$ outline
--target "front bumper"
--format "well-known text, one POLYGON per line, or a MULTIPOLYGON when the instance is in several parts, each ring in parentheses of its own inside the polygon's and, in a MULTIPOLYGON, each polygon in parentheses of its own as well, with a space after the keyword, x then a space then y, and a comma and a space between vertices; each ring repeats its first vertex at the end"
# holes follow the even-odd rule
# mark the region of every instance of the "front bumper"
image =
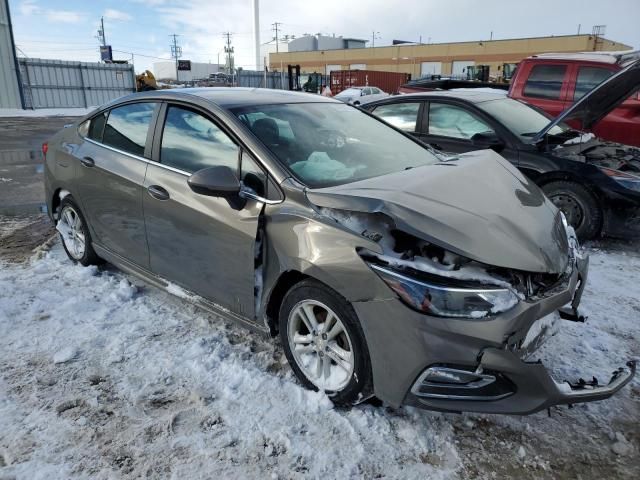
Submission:
POLYGON ((354 303, 354 307, 363 325, 372 362, 375 395, 393 406, 404 404, 440 411, 468 411, 489 413, 528 414, 559 404, 571 404, 605 399, 614 394, 630 381, 635 374, 636 366, 634 361, 615 371, 608 385, 557 383, 541 363, 526 362, 525 358, 540 346, 550 331, 545 326, 532 328, 537 321, 570 303, 576 312, 584 287, 588 271, 588 258, 577 257, 569 280, 544 298, 522 302, 509 311, 489 319, 477 320, 431 317, 410 310, 397 299, 354 303), (465 384, 447 383, 446 375, 436 381, 430 372, 435 369, 460 372, 470 380, 465 384))

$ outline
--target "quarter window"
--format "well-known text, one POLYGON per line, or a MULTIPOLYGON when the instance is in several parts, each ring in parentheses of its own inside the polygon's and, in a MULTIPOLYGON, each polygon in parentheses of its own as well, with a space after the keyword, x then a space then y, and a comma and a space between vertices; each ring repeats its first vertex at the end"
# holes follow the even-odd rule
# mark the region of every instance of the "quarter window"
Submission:
POLYGON ((228 166, 237 172, 239 147, 219 128, 212 121, 200 114, 190 110, 175 106, 170 106, 167 111, 161 146, 161 163, 191 173, 208 167, 219 166, 228 166))
MULTIPOLYGON (((143 156, 149 127, 155 106, 155 103, 135 103, 112 109, 109 114, 103 134, 102 143, 139 156, 143 156)), ((98 135, 98 128, 99 122, 96 122, 95 134, 98 135)))
POLYGON ((379 106, 374 110, 374 114, 392 125, 402 130, 409 132, 415 132, 417 129, 417 121, 420 103, 412 102, 404 102, 402 103, 383 105, 379 106))
POLYGON ((102 142, 103 133, 107 118, 106 111, 91 119, 89 126, 88 135, 90 139, 100 142, 102 142))
POLYGON ((530 97, 559 100, 560 98, 561 90, 566 70, 566 66, 562 65, 535 65, 532 69, 529 77, 525 85, 524 91, 524 95, 530 97))
POLYGON ((460 107, 452 105, 431 103, 429 110, 429 134, 461 139, 471 139, 475 134, 482 133, 493 133, 493 129, 475 115, 460 107))
POLYGON ((596 67, 580 67, 578 73, 574 95, 574 100, 578 100, 583 96, 602 82, 611 76, 614 72, 608 69, 596 67))

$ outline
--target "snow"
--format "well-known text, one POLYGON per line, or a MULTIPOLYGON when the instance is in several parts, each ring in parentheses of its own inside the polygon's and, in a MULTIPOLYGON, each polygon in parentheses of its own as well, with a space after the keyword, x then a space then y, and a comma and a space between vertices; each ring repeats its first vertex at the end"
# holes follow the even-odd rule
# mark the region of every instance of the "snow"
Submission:
POLYGON ((73 117, 80 117, 90 113, 98 107, 93 105, 93 107, 83 108, 47 108, 30 110, 16 109, 5 109, 7 108, 0 109, 0 118, 5 117, 52 117, 56 116, 73 117))
POLYGON ((569 145, 580 144, 585 143, 597 137, 592 133, 583 133, 575 137, 570 139, 564 142, 563 145, 569 145))
POLYGON ((66 363, 74 359, 78 355, 78 351, 73 347, 66 347, 59 351, 54 354, 53 359, 54 364, 66 363))
POLYGON ((502 96, 506 96, 508 94, 508 90, 496 88, 486 87, 481 87, 477 88, 455 88, 450 91, 456 91, 461 92, 459 91, 470 92, 475 92, 482 93, 480 92, 497 94, 502 96))
POLYGON ((528 332, 522 344, 522 348, 526 348, 530 346, 533 341, 537 339, 539 335, 544 333, 546 337, 557 333, 558 327, 559 315, 554 312, 554 313, 541 318, 535 321, 528 332))
MULTIPOLYGON (((58 241, 43 257, 24 264, 0 264, 0 477, 23 479, 192 478, 402 478, 406 479, 505 478, 521 472, 524 477, 554 478, 634 478, 639 469, 637 423, 640 407, 637 379, 611 400, 554 410, 550 419, 545 412, 527 417, 446 414, 363 404, 348 410, 336 409, 325 395, 303 389, 294 378, 277 341, 266 339, 229 324, 158 288, 132 286, 132 277, 110 267, 84 268, 68 261, 58 241), (54 364, 56 355, 69 360, 54 364)), ((586 324, 562 321, 560 333, 547 341, 537 356, 552 370, 557 380, 597 377, 606 383, 612 371, 630 358, 639 356, 640 258, 637 250, 592 250, 590 277, 583 299, 583 313, 590 316, 586 324)))

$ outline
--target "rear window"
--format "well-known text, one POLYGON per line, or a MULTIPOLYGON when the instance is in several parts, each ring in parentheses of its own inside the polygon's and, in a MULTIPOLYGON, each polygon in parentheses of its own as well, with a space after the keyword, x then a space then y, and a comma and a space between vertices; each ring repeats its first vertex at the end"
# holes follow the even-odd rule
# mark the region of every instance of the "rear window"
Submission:
POLYGON ((416 102, 404 102, 402 103, 382 105, 376 108, 373 112, 375 115, 398 128, 410 132, 416 132, 417 128, 417 120, 420 107, 420 103, 416 102))
POLYGON ((605 68, 595 67, 580 67, 578 73, 574 95, 574 100, 577 100, 581 98, 587 93, 609 77, 614 73, 613 71, 605 68))
POLYGON ((137 103, 115 108, 110 111, 104 131, 102 143, 119 149, 138 156, 143 156, 149 127, 155 106, 155 103, 137 103))
POLYGON ((532 69, 529 77, 525 85, 524 92, 525 96, 530 97, 556 100, 560 99, 561 90, 567 66, 563 65, 535 65, 532 69))

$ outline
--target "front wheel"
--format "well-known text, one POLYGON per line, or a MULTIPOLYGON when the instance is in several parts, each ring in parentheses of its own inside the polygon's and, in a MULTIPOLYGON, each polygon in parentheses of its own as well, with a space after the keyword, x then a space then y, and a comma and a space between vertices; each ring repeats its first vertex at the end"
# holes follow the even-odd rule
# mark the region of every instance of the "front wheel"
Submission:
POLYGON ((558 209, 562 211, 566 218, 568 223, 574 228, 578 237, 581 241, 593 239, 600 233, 603 217, 602 212, 594 195, 585 187, 581 184, 569 181, 554 181, 541 186, 544 192, 558 209))
POLYGON ((321 283, 311 280, 306 280, 292 287, 285 297, 279 313, 279 330, 287 359, 297 377, 303 385, 310 389, 325 391, 336 405, 352 405, 371 396, 372 392, 372 378, 369 354, 362 329, 351 305, 341 296, 321 283))

